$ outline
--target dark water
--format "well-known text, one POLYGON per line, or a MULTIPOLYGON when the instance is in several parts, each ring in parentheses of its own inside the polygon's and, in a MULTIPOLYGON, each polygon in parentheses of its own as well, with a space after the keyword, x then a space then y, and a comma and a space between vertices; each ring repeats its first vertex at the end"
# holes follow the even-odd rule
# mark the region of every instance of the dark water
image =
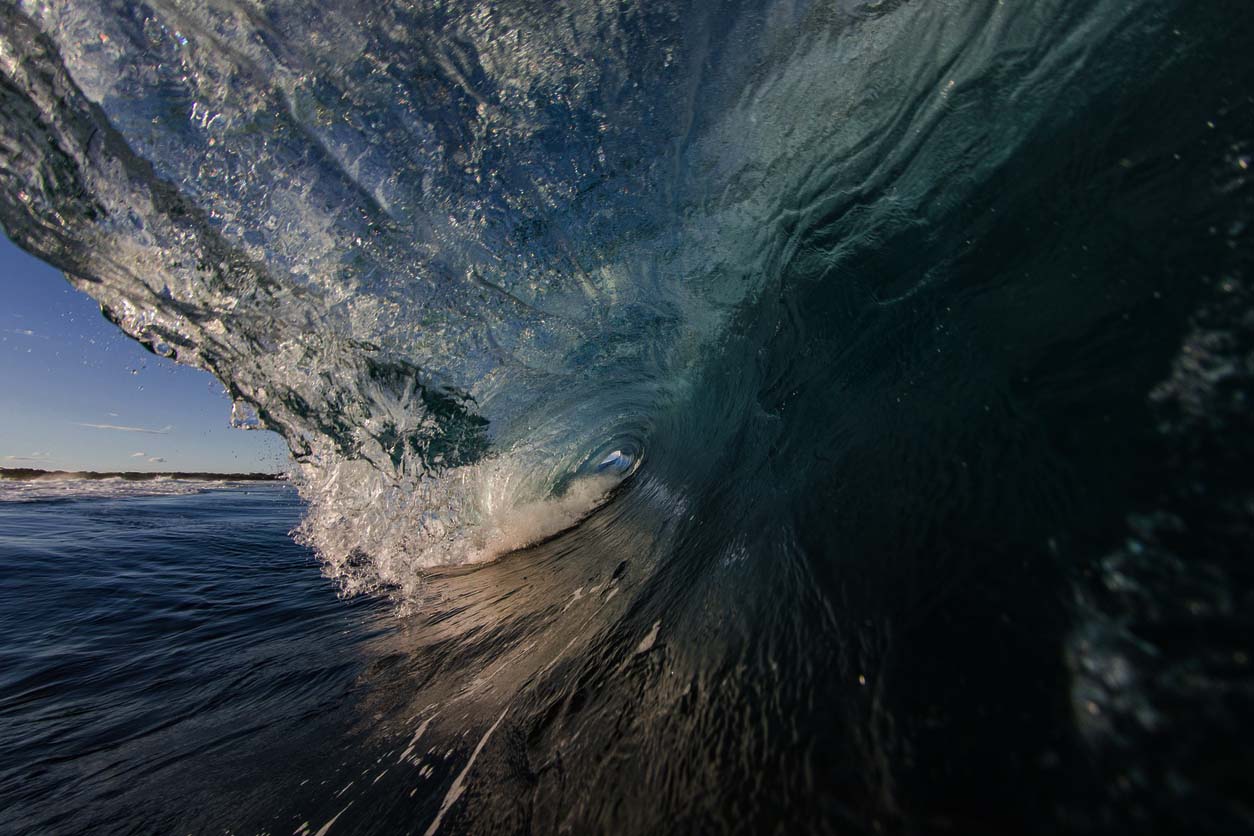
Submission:
POLYGON ((300 506, 290 488, 257 487, 179 496, 68 499, 0 503, 0 629, 4 634, 0 680, 0 831, 15 833, 223 832, 227 830, 291 832, 300 782, 326 793, 362 695, 361 678, 370 658, 361 648, 394 624, 368 601, 340 602, 308 551, 295 545, 286 533, 299 519, 300 506))
MULTIPOLYGON (((279 430, 291 446, 305 511, 285 492, 69 504, 79 514, 161 507, 132 521, 155 550, 124 579, 132 630, 102 619, 82 627, 107 658, 17 708, 72 705, 43 760, 64 764, 163 721, 140 689, 167 681, 181 742, 103 755, 98 780, 36 766, 5 777, 14 827, 80 828, 390 833, 1242 833, 1254 828, 1254 571, 1254 16, 1236 0, 561 3, 53 2, 0 2, 0 220, 16 242, 57 265, 121 327, 159 353, 215 371, 236 398, 236 424, 279 430), (180 584, 240 587, 189 615, 164 601, 180 584), (183 618, 225 641, 161 656, 183 618), (340 601, 284 535, 302 512, 299 534, 348 600, 340 601), (204 556, 169 579, 171 541, 204 556), (270 665, 214 655, 237 641, 270 665), (71 818, 63 805, 78 791, 93 794, 71 818), (188 527, 196 508, 214 521, 209 532, 188 527)), ((40 687, 39 636, 94 612, 96 592, 69 608, 80 572, 55 550, 55 571, 23 553, 5 581, 36 577, 57 608, 14 617, 6 647, 40 687)), ((74 517, 60 510, 41 523, 62 539, 74 517)), ((6 508, 25 526, 54 506, 6 508)), ((121 561, 136 557, 131 529, 115 541, 121 561)))

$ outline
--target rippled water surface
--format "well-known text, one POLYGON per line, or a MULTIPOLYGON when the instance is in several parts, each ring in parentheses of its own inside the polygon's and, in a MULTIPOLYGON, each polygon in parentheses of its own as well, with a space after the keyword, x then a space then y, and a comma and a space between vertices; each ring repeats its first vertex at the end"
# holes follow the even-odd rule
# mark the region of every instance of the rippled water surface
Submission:
POLYGON ((361 679, 370 659, 360 648, 392 626, 370 602, 340 602, 307 551, 295 545, 286 534, 300 514, 294 491, 280 487, 217 489, 189 495, 105 496, 95 486, 84 495, 0 504, 0 570, 6 579, 0 598, 0 628, 4 636, 0 697, 0 786, 6 832, 206 832, 238 827, 257 833, 296 814, 301 780, 326 792, 362 692, 361 679), (281 811, 272 802, 289 798, 281 811))

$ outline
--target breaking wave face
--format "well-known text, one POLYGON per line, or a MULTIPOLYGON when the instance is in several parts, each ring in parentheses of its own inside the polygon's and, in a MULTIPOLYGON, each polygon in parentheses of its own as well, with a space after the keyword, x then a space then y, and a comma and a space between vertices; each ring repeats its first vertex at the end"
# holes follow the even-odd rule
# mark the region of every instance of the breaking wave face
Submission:
POLYGON ((497 797, 458 813, 463 773, 438 812, 482 833, 531 816, 532 827, 641 831, 804 824, 821 829, 1092 830, 1203 821, 1222 829, 1251 823, 1250 546, 1254 529, 1254 307, 1249 286, 1254 35, 1245 3, 1168 0, 645 2, 408 2, 0 0, 0 220, 15 242, 60 268, 126 332, 159 354, 213 371, 235 398, 234 423, 278 430, 291 446, 308 512, 299 532, 347 591, 389 593, 444 632, 441 694, 477 705, 483 728, 525 751, 526 780, 509 757, 482 756, 474 774, 531 792, 526 814, 497 797), (478 570, 452 569, 537 545, 478 570), (531 671, 503 683, 507 661, 531 671))

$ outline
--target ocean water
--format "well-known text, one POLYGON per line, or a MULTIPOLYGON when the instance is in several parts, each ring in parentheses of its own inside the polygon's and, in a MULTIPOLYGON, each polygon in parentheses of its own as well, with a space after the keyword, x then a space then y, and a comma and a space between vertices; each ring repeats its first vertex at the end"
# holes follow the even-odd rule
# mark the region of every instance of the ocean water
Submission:
MULTIPOLYGON (((292 449, 294 488, 260 489, 287 517, 249 524, 253 492, 71 500, 71 508, 160 506, 142 518, 177 540, 182 508, 215 507, 214 541, 252 567, 273 547, 305 568, 245 583, 249 595, 289 595, 326 616, 287 623, 295 664, 339 697, 270 736, 241 725, 224 778, 215 746, 169 755, 191 783, 109 780, 80 816, 115 810, 118 830, 149 830, 146 810, 164 810, 176 829, 280 832, 769 832, 1038 833, 1246 832, 1254 825, 1251 547, 1254 543, 1254 97, 1254 15, 1238 0, 870 0, 700 2, 408 2, 0 0, 0 223, 15 242, 60 268, 122 329, 156 353, 215 372, 235 399, 234 425, 279 431, 292 449)), ((256 721, 308 704, 266 665, 222 702, 257 699, 256 721)), ((163 761, 152 751, 123 761, 141 771, 163 761)), ((94 687, 83 719, 115 697, 94 687)), ((126 576, 135 589, 162 576, 153 569, 126 576)), ((4 646, 20 658, 40 651, 27 639, 4 646)), ((151 659, 124 642, 115 660, 151 659)), ((20 519, 45 506, 6 505, 20 519)))
POLYGON ((178 494, 119 486, 111 497, 94 485, 76 494, 66 485, 61 496, 0 502, 0 627, 5 637, 0 662, 0 831, 11 833, 291 832, 301 823, 288 821, 301 810, 301 782, 329 797, 327 781, 341 770, 338 746, 350 741, 371 655, 363 649, 396 627, 390 613, 364 598, 341 602, 309 552, 293 543, 286 533, 299 520, 300 504, 290 487, 210 487, 178 494))

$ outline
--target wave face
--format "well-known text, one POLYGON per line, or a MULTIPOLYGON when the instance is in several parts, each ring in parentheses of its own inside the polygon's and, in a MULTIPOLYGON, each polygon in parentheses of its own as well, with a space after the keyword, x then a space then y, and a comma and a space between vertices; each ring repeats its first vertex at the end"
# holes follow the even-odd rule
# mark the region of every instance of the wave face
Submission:
POLYGON ((360 3, 161 0, 137 3, 0 1, 0 219, 15 242, 63 269, 122 329, 160 354, 213 371, 236 399, 235 423, 280 431, 293 451, 308 512, 299 532, 347 591, 391 593, 416 614, 422 652, 392 687, 449 740, 483 736, 465 770, 421 812, 436 827, 636 832, 801 826, 822 830, 1089 831, 1204 819, 1220 829, 1250 825, 1249 547, 1254 529, 1251 255, 1254 35, 1243 3, 1166 0, 647 2, 360 3), (539 545, 473 571, 458 567, 539 545))

